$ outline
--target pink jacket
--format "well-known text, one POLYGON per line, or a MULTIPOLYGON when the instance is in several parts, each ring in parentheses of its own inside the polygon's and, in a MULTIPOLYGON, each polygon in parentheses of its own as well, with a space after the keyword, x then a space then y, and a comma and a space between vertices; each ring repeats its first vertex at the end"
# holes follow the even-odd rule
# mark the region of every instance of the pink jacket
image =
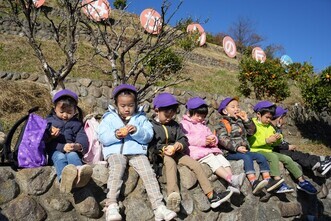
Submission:
POLYGON ((189 153, 188 153, 193 159, 198 160, 206 156, 211 153, 217 153, 215 154, 222 153, 222 152, 217 146, 218 140, 217 138, 205 124, 205 122, 201 123, 194 122, 188 115, 184 115, 183 118, 180 123, 182 129, 184 133, 187 137, 189 142, 189 153), (206 146, 205 141, 206 143, 206 137, 211 135, 215 136, 216 140, 216 144, 215 147, 212 147, 206 146))

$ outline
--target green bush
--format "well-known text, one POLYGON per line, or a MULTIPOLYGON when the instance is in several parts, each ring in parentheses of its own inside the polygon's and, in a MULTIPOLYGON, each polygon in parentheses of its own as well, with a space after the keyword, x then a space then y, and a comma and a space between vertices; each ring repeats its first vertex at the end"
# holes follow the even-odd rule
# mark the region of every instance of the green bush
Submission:
POLYGON ((308 77, 304 83, 300 84, 300 87, 303 98, 305 101, 306 105, 314 110, 319 111, 324 111, 331 112, 331 66, 330 66, 324 70, 319 74, 318 75, 314 74, 312 74, 309 78, 308 77))
POLYGON ((279 60, 267 59, 264 63, 258 62, 253 59, 249 57, 244 57, 241 61, 239 67, 240 71, 238 77, 240 84, 238 88, 239 92, 246 97, 255 96, 256 99, 268 99, 277 102, 281 101, 290 96, 289 85, 287 74, 284 67, 280 64, 279 60))
POLYGON ((149 61, 147 67, 148 73, 151 74, 159 73, 163 73, 163 75, 169 75, 173 74, 177 72, 181 69, 183 65, 183 61, 182 57, 177 54, 179 53, 175 53, 171 48, 168 48, 157 53, 157 55, 153 55, 153 56, 148 58, 149 61))

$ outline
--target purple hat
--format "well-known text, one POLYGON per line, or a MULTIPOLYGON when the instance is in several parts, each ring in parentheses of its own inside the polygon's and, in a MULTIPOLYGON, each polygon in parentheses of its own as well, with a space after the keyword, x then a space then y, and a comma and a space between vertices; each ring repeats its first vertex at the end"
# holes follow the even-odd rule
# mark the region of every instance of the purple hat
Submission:
POLYGON ((222 100, 219 106, 218 111, 219 113, 223 113, 222 112, 231 101, 235 100, 239 101, 239 98, 237 97, 226 97, 226 98, 222 100))
POLYGON ((287 115, 285 114, 289 111, 288 110, 281 108, 283 107, 278 106, 276 107, 275 116, 274 114, 273 119, 276 119, 284 115, 287 115))
POLYGON ((255 113, 260 112, 258 111, 264 108, 267 108, 273 106, 275 106, 275 104, 269 101, 261 101, 257 103, 253 108, 254 112, 257 112, 255 113))
POLYGON ((189 99, 186 104, 186 107, 188 110, 195 109, 203 105, 207 105, 205 101, 202 98, 198 97, 194 97, 190 99, 189 99))
POLYGON ((54 96, 52 100, 54 104, 60 97, 67 96, 68 96, 72 98, 77 102, 78 102, 78 95, 72 91, 67 89, 63 89, 63 90, 58 91, 54 96))
POLYGON ((137 92, 136 88, 132 85, 128 84, 122 84, 116 87, 115 88, 113 91, 113 97, 117 97, 115 96, 120 92, 124 90, 130 90, 134 92, 134 93, 138 93, 137 92))
POLYGON ((168 93, 161 93, 154 98, 153 103, 154 104, 154 108, 166 107, 174 105, 178 103, 176 99, 172 94, 168 93))

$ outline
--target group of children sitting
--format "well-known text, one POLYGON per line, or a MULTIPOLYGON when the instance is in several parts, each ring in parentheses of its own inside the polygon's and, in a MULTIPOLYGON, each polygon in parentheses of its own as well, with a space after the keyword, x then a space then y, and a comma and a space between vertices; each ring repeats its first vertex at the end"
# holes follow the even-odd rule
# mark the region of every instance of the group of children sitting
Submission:
MULTIPOLYGON (((295 151, 293 146, 284 141, 283 136, 280 130, 288 111, 268 101, 261 101, 254 106, 255 118, 250 119, 245 112, 240 109, 238 97, 226 97, 220 104, 218 111, 222 116, 219 124, 214 133, 206 126, 205 119, 208 113, 208 106, 202 98, 196 97, 189 99, 186 104, 187 112, 179 123, 174 120, 179 104, 175 97, 169 93, 159 93, 153 100, 154 113, 151 119, 147 118, 141 107, 138 107, 137 90, 133 85, 123 84, 116 87, 113 91, 114 107, 110 105, 108 111, 103 115, 98 131, 98 138, 103 146, 103 155, 108 164, 109 174, 107 185, 108 190, 105 208, 106 220, 122 220, 117 200, 123 183, 123 176, 128 164, 133 167, 143 181, 155 215, 155 220, 172 220, 180 210, 181 197, 177 179, 177 165, 186 166, 195 173, 196 177, 212 208, 216 208, 226 201, 234 194, 239 194, 246 176, 252 187, 252 194, 258 194, 265 188, 267 192, 284 193, 295 191, 285 183, 279 171, 279 162, 283 163, 297 181, 297 188, 309 194, 316 194, 317 190, 311 183, 304 179, 302 172, 293 160, 310 167, 325 176, 331 168, 331 157, 321 157, 295 151), (202 162, 207 164, 215 175, 227 182, 227 189, 220 193, 216 192, 201 167, 202 162), (167 197, 165 206, 155 172, 160 170, 159 166, 163 167, 166 178, 167 197), (245 173, 233 175, 231 170, 231 166, 228 160, 243 160, 245 173), (254 160, 258 163, 262 177, 261 181, 254 168, 254 160)), ((87 184, 92 174, 92 168, 88 165, 83 165, 81 158, 88 148, 88 141, 81 122, 78 117, 78 96, 70 90, 61 90, 53 97, 54 107, 51 115, 47 118, 52 124, 51 134, 46 145, 49 158, 55 167, 60 185, 60 192, 70 192, 72 188, 81 187, 87 184)))

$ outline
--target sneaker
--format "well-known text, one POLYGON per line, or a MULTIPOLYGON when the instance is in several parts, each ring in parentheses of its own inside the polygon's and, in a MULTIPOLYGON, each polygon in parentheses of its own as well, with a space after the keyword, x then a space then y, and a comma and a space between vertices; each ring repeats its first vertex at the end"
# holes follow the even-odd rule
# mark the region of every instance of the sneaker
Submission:
POLYGON ((106 209, 106 221, 121 221, 122 219, 122 218, 119 212, 119 208, 117 203, 113 203, 109 205, 106 209))
POLYGON ((278 180, 277 180, 270 178, 268 181, 268 185, 267 183, 266 188, 267 192, 273 191, 274 190, 278 188, 284 181, 284 179, 282 178, 278 180))
POLYGON ((240 190, 240 188, 243 184, 245 180, 246 176, 246 174, 244 173, 242 173, 238 175, 232 175, 232 179, 231 182, 232 186, 240 190))
POLYGON ((227 191, 231 191, 235 194, 240 194, 240 192, 241 194, 240 189, 237 188, 229 185, 227 188, 227 191))
POLYGON ((175 212, 168 209, 167 208, 165 205, 162 205, 158 207, 154 212, 155 217, 155 221, 160 221, 164 220, 168 221, 173 219, 178 215, 175 212))
POLYGON ((309 194, 316 194, 317 192, 316 188, 308 181, 306 180, 302 182, 298 182, 297 187, 297 189, 301 190, 309 194))
POLYGON ((210 199, 208 199, 212 208, 217 208, 222 203, 226 201, 232 196, 233 192, 231 191, 225 191, 221 193, 216 193, 214 190, 213 195, 214 196, 210 199))
POLYGON ((93 171, 92 167, 89 165, 83 165, 81 166, 77 166, 78 173, 77 178, 77 179, 76 183, 74 187, 78 187, 78 188, 86 186, 89 181, 90 181, 93 171))
POLYGON ((60 192, 65 193, 70 193, 72 189, 77 176, 77 167, 72 164, 68 164, 70 165, 65 166, 62 171, 61 179, 60 184, 60 192))
POLYGON ((260 180, 255 180, 252 185, 252 192, 254 195, 260 193, 263 188, 268 184, 268 181, 266 180, 258 181, 260 180))
POLYGON ((180 194, 176 192, 172 192, 167 198, 167 207, 168 209, 176 212, 176 213, 180 211, 180 205, 181 199, 180 194))
POLYGON ((319 172, 322 176, 323 174, 323 176, 327 174, 331 168, 331 159, 328 155, 326 158, 325 156, 325 160, 320 162, 320 166, 317 168, 317 172, 319 172))
POLYGON ((278 190, 277 189, 276 193, 289 193, 294 191, 294 189, 290 187, 284 182, 280 185, 280 186, 278 190))

